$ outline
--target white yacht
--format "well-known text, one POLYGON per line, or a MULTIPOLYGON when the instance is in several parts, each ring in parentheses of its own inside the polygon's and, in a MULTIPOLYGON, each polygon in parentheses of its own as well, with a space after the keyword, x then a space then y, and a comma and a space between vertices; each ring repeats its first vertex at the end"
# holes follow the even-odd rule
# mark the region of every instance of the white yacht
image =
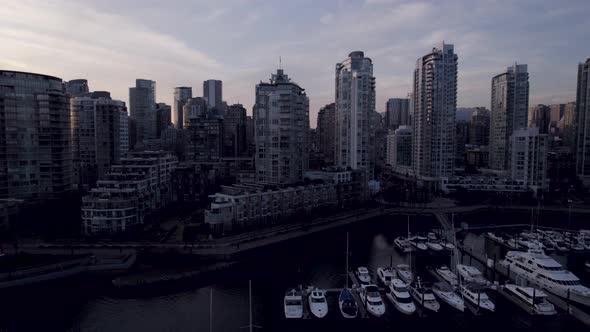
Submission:
POLYGON ((521 248, 525 250, 534 249, 543 249, 543 247, 541 243, 534 239, 532 239, 520 238, 517 242, 520 248, 521 248))
POLYGON ((440 305, 436 299, 433 293, 431 288, 426 286, 418 277, 410 288, 410 292, 413 298, 416 302, 420 306, 426 309, 434 312, 438 312, 440 308, 440 305))
POLYGON ((308 297, 309 307, 311 312, 314 316, 318 318, 322 318, 326 316, 328 312, 328 306, 324 291, 316 288, 317 289, 312 290, 308 297))
POLYGON ((399 276, 401 280, 408 284, 412 282, 413 280, 413 274, 411 269, 409 265, 405 264, 398 264, 396 268, 397 275, 399 276))
POLYGON ((368 269, 365 267, 358 267, 356 273, 357 276, 361 284, 367 284, 371 283, 371 278, 368 269))
POLYGON ((423 240, 419 239, 420 238, 415 236, 408 239, 410 244, 419 251, 425 251, 429 248, 424 244, 423 240))
POLYGON ((585 269, 588 271, 590 271, 590 261, 589 261, 585 263, 585 269))
POLYGON ((286 294, 284 298, 284 307, 285 317, 289 319, 294 318, 303 318, 303 298, 301 292, 294 289, 290 289, 286 294))
POLYGON ((370 285, 361 285, 360 296, 361 300, 366 308, 368 312, 374 316, 379 317, 383 316, 385 312, 385 305, 382 299, 377 286, 372 284, 370 285))
POLYGON ((490 283, 476 267, 462 264, 457 264, 456 266, 457 272, 462 279, 467 283, 473 283, 478 285, 485 286, 489 285, 490 283))
POLYGON ((476 311, 479 311, 479 309, 483 309, 487 311, 494 312, 495 310, 495 304, 490 300, 488 296, 485 292, 482 287, 474 284, 462 284, 459 288, 462 296, 464 300, 468 302, 476 308, 476 311))
POLYGON ((395 271, 390 267, 381 267, 377 269, 377 274, 380 281, 383 285, 388 286, 395 275, 395 271))
POLYGON ((463 312, 465 308, 463 299, 458 295, 454 292, 453 288, 446 283, 440 282, 434 284, 432 288, 433 293, 442 301, 446 303, 452 307, 462 312, 463 312))
POLYGON ((530 250, 527 252, 513 251, 509 251, 502 263, 505 267, 509 267, 511 272, 522 278, 523 278, 545 290, 563 298, 570 298, 570 300, 590 307, 590 289, 581 284, 579 278, 569 271, 565 270, 559 263, 539 250, 530 250))
POLYGON ((449 250, 451 251, 455 249, 455 247, 453 243, 442 240, 441 239, 440 244, 443 248, 444 249, 449 250))
POLYGON ((400 312, 405 314, 410 315, 414 313, 416 309, 409 292, 408 285, 401 280, 397 278, 393 278, 389 286, 389 292, 387 292, 386 296, 389 300, 396 308, 400 312))
POLYGON ((408 241, 405 237, 398 237, 394 239, 394 244, 398 249, 404 253, 408 253, 408 252, 412 251, 412 248, 408 241))
POLYGON ((526 311, 536 315, 554 315, 556 312, 554 305, 547 301, 547 294, 540 290, 529 287, 523 287, 512 284, 506 284, 502 289, 503 293, 506 296, 526 311))
POLYGON ((443 247, 439 243, 432 241, 429 241, 425 242, 425 246, 426 245, 428 249, 438 252, 443 250, 443 247))
POLYGON ((339 296, 339 308, 343 317, 346 318, 357 318, 358 309, 357 305, 351 290, 347 288, 343 288, 339 296))
POLYGON ((441 278, 447 282, 453 287, 457 287, 458 285, 458 278, 456 274, 452 271, 445 265, 443 265, 436 269, 435 270, 435 271, 441 278))

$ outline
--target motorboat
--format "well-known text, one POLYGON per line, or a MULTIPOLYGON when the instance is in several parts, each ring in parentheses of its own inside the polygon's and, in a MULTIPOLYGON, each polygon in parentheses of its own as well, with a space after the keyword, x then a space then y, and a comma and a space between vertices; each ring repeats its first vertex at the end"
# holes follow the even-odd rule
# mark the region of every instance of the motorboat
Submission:
POLYGON ((438 276, 439 276, 453 287, 457 287, 458 285, 458 278, 456 274, 452 271, 445 265, 443 265, 438 268, 434 269, 438 276))
POLYGON ((506 284, 502 289, 504 295, 514 302, 526 311, 535 315, 556 315, 555 306, 547 301, 547 294, 540 290, 530 287, 523 287, 512 284, 506 284))
POLYGON ((489 298, 482 287, 478 285, 472 284, 461 284, 459 288, 463 299, 475 307, 476 311, 480 312, 480 308, 490 312, 495 312, 495 305, 489 298))
POLYGON ((490 283, 476 267, 462 264, 457 264, 456 267, 458 275, 467 283, 473 283, 478 285, 485 286, 489 285, 490 283))
POLYGON ((569 251, 569 248, 568 248, 566 243, 560 238, 552 238, 551 241, 557 251, 561 252, 565 252, 569 251))
POLYGON ((360 298, 369 313, 376 317, 380 317, 384 315, 385 311, 385 305, 382 299, 377 286, 372 284, 368 285, 362 285, 360 292, 360 298))
POLYGON ((339 308, 341 313, 344 318, 356 318, 358 313, 358 309, 357 304, 352 292, 349 288, 343 288, 340 293, 338 303, 339 301, 339 308))
POLYGON ((432 289, 422 282, 420 278, 418 277, 415 282, 411 285, 410 290, 411 295, 418 305, 430 311, 438 312, 440 308, 440 305, 436 299, 432 290, 432 289))
POLYGON ((443 250, 443 248, 439 243, 431 241, 424 242, 428 249, 438 252, 443 250))
POLYGON ((409 315, 413 314, 416 309, 409 292, 408 285, 400 279, 394 277, 389 285, 389 291, 386 296, 390 302, 394 305, 396 309, 402 313, 409 315))
POLYGON ((455 249, 455 245, 450 242, 446 242, 448 241, 441 240, 439 243, 443 248, 443 249, 451 251, 455 249))
POLYGON ((555 251, 556 248, 553 242, 548 239, 542 239, 538 241, 543 245, 543 247, 546 252, 551 252, 555 251))
POLYGON ((534 232, 524 231, 521 233, 521 237, 525 238, 529 240, 535 240, 539 239, 539 234, 538 234, 534 232))
POLYGON ((394 277, 396 272, 392 269, 394 268, 387 267, 381 267, 377 269, 377 274, 380 281, 383 285, 388 286, 391 281, 394 277))
POLYGON ((302 293, 294 289, 290 289, 286 294, 284 298, 284 307, 285 317, 289 319, 302 318, 303 316, 303 300, 302 293))
POLYGON ((536 240, 533 240, 522 238, 517 241, 517 242, 520 248, 525 249, 523 250, 534 249, 543 249, 543 247, 541 243, 536 240))
POLYGON ((407 239, 404 237, 398 237, 394 239, 394 244, 396 247, 397 248, 404 253, 408 253, 408 252, 412 251, 412 247, 409 243, 407 239))
POLYGON ((438 299, 452 307, 462 312, 463 312, 465 308, 463 299, 458 295, 454 292, 453 288, 446 283, 441 282, 433 284, 432 291, 438 299))
POLYGON ((318 318, 322 318, 326 316, 328 312, 328 306, 327 301, 325 295, 325 291, 316 288, 312 290, 308 297, 309 307, 311 312, 314 316, 318 318))
MULTIPOLYGON (((415 237, 417 236, 409 238, 409 242, 412 246, 420 251, 425 251, 429 248, 425 245, 424 240, 420 240, 419 237, 415 237)), ((422 237, 422 239, 426 239, 424 238, 422 237)))
POLYGON ((433 232, 428 232, 427 235, 427 240, 430 241, 437 241, 438 239, 437 235, 433 232))
POLYGON ((509 251, 501 264, 510 269, 510 272, 528 281, 544 290, 571 301, 590 306, 590 289, 582 285, 579 278, 571 272, 563 268, 562 265, 550 257, 540 250, 530 250, 526 252, 516 251, 509 251))
POLYGON ((370 284, 371 282, 371 277, 367 268, 365 267, 358 267, 356 273, 357 276, 361 284, 370 284))
POLYGON ((571 250, 578 251, 582 251, 585 249, 584 246, 579 243, 577 238, 570 236, 564 238, 565 245, 571 250))
POLYGON ((410 266, 406 264, 398 264, 396 268, 397 275, 398 275, 400 279, 406 283, 411 283, 413 280, 413 274, 410 266))

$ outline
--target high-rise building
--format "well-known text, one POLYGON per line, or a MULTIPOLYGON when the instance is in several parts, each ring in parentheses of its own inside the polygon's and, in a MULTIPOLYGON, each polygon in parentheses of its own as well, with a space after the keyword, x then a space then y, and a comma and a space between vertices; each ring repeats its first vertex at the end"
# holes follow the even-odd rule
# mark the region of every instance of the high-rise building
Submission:
POLYGON ((73 181, 81 188, 88 188, 93 187, 98 179, 102 177, 111 165, 119 162, 121 157, 129 150, 128 123, 127 110, 123 101, 113 100, 108 92, 93 92, 83 96, 74 97, 70 99, 72 146, 74 169, 73 181))
POLYGON ((577 89, 576 100, 575 122, 576 126, 576 171, 578 176, 586 185, 590 185, 590 57, 584 63, 580 63, 578 67, 577 89))
POLYGON ((396 172, 406 172, 411 168, 412 162, 412 141, 413 131, 411 126, 400 126, 398 129, 389 131, 387 138, 387 162, 396 172))
POLYGON ((453 45, 444 43, 438 48, 433 48, 431 52, 418 59, 416 68, 414 72, 414 126, 413 155, 413 167, 417 176, 433 178, 451 176, 454 170, 455 152, 455 118, 457 99, 457 74, 458 58, 454 51, 453 45))
POLYGON ((489 143, 490 117, 490 111, 482 107, 476 107, 474 112, 472 113, 471 120, 469 138, 469 144, 477 146, 487 146, 489 143))
POLYGON ((252 157, 255 151, 255 140, 254 133, 255 131, 254 126, 255 128, 253 116, 248 115, 246 118, 246 133, 247 151, 247 155, 252 157))
POLYGON ((551 121, 551 109, 548 105, 539 104, 529 109, 528 120, 528 127, 535 127, 539 128, 539 133, 544 134, 548 134, 551 121))
POLYGON ((510 153, 509 147, 510 138, 515 130, 527 127, 527 120, 529 100, 529 76, 526 64, 516 64, 507 68, 506 72, 495 76, 492 80, 491 111, 490 132, 490 168, 498 170, 508 170, 510 153))
POLYGON ((199 97, 188 99, 183 109, 184 114, 185 160, 191 162, 217 162, 222 158, 223 152, 223 117, 217 113, 215 109, 208 109, 205 100, 199 97))
POLYGON ((156 103, 156 124, 157 138, 160 138, 162 131, 168 128, 172 124, 171 119, 171 106, 164 103, 156 103))
POLYGON ((576 145, 576 102, 570 102, 565 105, 562 119, 559 121, 558 125, 563 141, 563 146, 570 147, 573 151, 576 145))
POLYGON ((254 109, 255 135, 256 148, 255 157, 256 177, 259 182, 290 184, 302 181, 309 164, 309 148, 308 144, 309 126, 309 101, 304 89, 294 82, 284 73, 282 69, 278 69, 276 73, 272 75, 269 83, 261 83, 256 85, 256 97, 254 109))
POLYGON ((348 58, 341 62, 336 64, 335 129, 335 165, 355 169, 363 169, 369 180, 374 178, 375 147, 370 144, 374 139, 374 134, 371 130, 371 119, 375 110, 375 78, 373 74, 373 67, 372 60, 364 56, 363 51, 356 51, 349 54, 348 58))
POLYGON ((173 110, 172 119, 177 129, 182 129, 184 124, 183 117, 183 108, 188 99, 192 98, 192 87, 175 87, 174 90, 174 95, 173 110))
POLYGON ((465 161, 466 145, 471 143, 469 142, 470 134, 470 126, 471 128, 470 122, 462 120, 458 120, 455 124, 456 131, 455 134, 455 140, 456 144, 455 153, 455 165, 458 167, 462 167, 465 165, 465 161))
POLYGON ((511 153, 510 164, 511 175, 513 180, 518 181, 523 181, 525 186, 542 189, 547 188, 547 156, 549 148, 548 135, 539 133, 539 128, 534 127, 532 128, 524 128, 516 130, 511 137, 510 148, 511 153))
POLYGON ((410 100, 406 98, 390 98, 386 103, 385 125, 388 129, 392 129, 394 130, 403 125, 403 126, 410 125, 409 106, 410 100))
POLYGON ((156 91, 156 82, 154 81, 142 79, 136 79, 136 87, 129 88, 129 101, 130 117, 136 121, 136 143, 141 143, 145 140, 152 140, 157 138, 157 121, 155 95, 156 91))
POLYGON ((321 108, 318 114, 317 121, 317 132, 319 144, 319 150, 323 158, 324 163, 327 165, 334 165, 335 144, 335 104, 331 103, 321 108))
POLYGON ((551 104, 553 105, 549 105, 550 111, 550 120, 552 124, 556 124, 560 121, 564 114, 565 110, 565 104, 551 104))
POLYGON ((63 81, 59 78, 46 75, 22 72, 0 70, 0 198, 38 199, 53 198, 72 189, 72 168, 70 112, 64 90, 63 81))
POLYGON ((217 80, 211 79, 203 82, 203 97, 207 102, 208 108, 221 108, 223 99, 222 96, 222 80, 217 80))
POLYGON ((78 96, 83 95, 89 93, 89 87, 88 83, 86 79, 75 79, 65 82, 64 81, 65 92, 67 95, 72 96, 78 96))
POLYGON ((234 104, 227 107, 223 120, 224 136, 223 141, 224 149, 223 153, 224 157, 235 157, 244 156, 247 150, 246 133, 246 109, 240 104, 234 104))

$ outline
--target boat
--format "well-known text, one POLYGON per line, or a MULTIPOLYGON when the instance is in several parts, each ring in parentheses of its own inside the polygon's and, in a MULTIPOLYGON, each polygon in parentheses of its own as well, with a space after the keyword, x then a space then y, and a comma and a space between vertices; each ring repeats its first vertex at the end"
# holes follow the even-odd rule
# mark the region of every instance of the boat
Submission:
MULTIPOLYGON (((345 287, 340 291, 338 302, 340 311, 343 317, 348 319, 355 318, 358 313, 358 309, 356 301, 351 291, 348 287, 348 277, 345 277, 345 287)), ((345 274, 348 275, 349 271, 349 234, 347 231, 346 242, 346 257, 345 274)))
POLYGON ((445 303, 454 308, 462 312, 463 312, 465 308, 463 299, 458 295, 454 292, 453 288, 446 283, 438 282, 433 285, 432 290, 436 297, 445 303))
POLYGON ((439 243, 431 241, 427 241, 429 242, 425 242, 425 246, 426 245, 428 249, 438 252, 443 250, 443 248, 439 243))
POLYGON ((289 319, 299 318, 303 318, 303 298, 301 292, 294 289, 290 289, 286 294, 284 298, 284 307, 285 317, 289 319))
POLYGON ((438 239, 437 235, 433 232, 432 231, 427 233, 427 237, 428 241, 437 241, 438 239))
POLYGON ((376 317, 380 317, 384 315, 385 311, 385 305, 382 299, 377 286, 372 284, 368 285, 361 285, 360 296, 362 302, 365 307, 370 314, 376 317))
POLYGON ((408 252, 412 251, 412 248, 408 241, 405 237, 398 237, 394 239, 394 244, 396 247, 397 248, 404 253, 408 253, 408 252))
POLYGON ((377 274, 380 281, 383 285, 388 286, 395 275, 395 271, 392 268, 388 267, 381 267, 377 269, 377 274))
POLYGON ((394 305, 397 310, 404 314, 410 315, 414 313, 416 309, 409 292, 408 285, 401 280, 397 278, 393 278, 389 286, 389 292, 387 292, 386 296, 390 302, 394 305))
POLYGON ((556 250, 556 248, 553 242, 548 239, 541 239, 540 242, 546 252, 552 252, 556 250))
POLYGON ((322 318, 326 316, 328 312, 328 306, 327 301, 325 295, 325 291, 316 288, 316 289, 312 290, 308 297, 309 307, 311 312, 314 316, 318 318, 322 318))
POLYGON ((530 250, 526 252, 516 251, 509 251, 501 264, 510 269, 510 272, 526 280, 542 289, 558 296, 586 306, 590 306, 590 289, 582 285, 579 278, 571 272, 565 269, 556 261, 552 258, 546 255, 540 250, 530 250))
POLYGON ((501 288, 503 294, 508 298, 526 311, 535 315, 556 315, 555 306, 547 301, 547 294, 540 290, 530 287, 523 287, 512 284, 507 284, 501 288))
POLYGON ((418 237, 414 236, 409 238, 409 242, 412 246, 420 251, 425 251, 429 248, 424 244, 423 240, 420 240, 418 237))
POLYGON ((396 268, 397 275, 398 275, 400 279, 406 283, 411 283, 413 280, 413 274, 410 266, 406 264, 398 264, 396 268))
POLYGON ((461 284, 459 288, 463 299, 475 307, 475 311, 480 312, 480 309, 490 312, 495 312, 495 304, 490 300, 488 296, 480 285, 472 284, 461 284))
POLYGON ((520 248, 525 250, 532 249, 543 249, 543 246, 537 240, 533 240, 522 238, 520 238, 517 242, 520 248))
POLYGON ((410 292, 413 298, 419 306, 430 311, 434 312, 438 312, 440 308, 440 305, 436 299, 432 290, 432 289, 422 282, 419 276, 414 283, 410 286, 410 292))
POLYGON ((565 252, 569 251, 569 248, 568 248, 566 243, 560 238, 552 238, 552 240, 551 240, 556 250, 560 252, 565 252))
POLYGON ((456 267, 458 275, 462 278, 464 282, 469 283, 473 283, 478 285, 485 286, 489 285, 490 283, 476 267, 462 264, 457 264, 456 267))
POLYGON ((371 283, 371 278, 368 269, 365 267, 358 267, 356 273, 357 276, 361 284, 367 284, 371 283))
POLYGON ((443 249, 451 251, 455 249, 455 245, 450 242, 448 242, 446 241, 442 240, 439 242, 443 249))
POLYGON ((356 318, 358 313, 358 308, 354 297, 351 290, 348 288, 343 288, 340 293, 338 303, 339 301, 339 308, 341 313, 344 318, 356 318))
POLYGON ((435 269, 435 271, 439 276, 453 287, 457 287, 458 283, 458 276, 445 265, 443 265, 438 268, 435 269))

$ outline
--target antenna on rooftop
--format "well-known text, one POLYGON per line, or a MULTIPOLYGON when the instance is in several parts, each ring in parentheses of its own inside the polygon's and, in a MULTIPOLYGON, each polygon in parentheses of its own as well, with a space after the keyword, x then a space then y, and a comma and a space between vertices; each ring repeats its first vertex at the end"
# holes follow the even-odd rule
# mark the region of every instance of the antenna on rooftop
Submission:
POLYGON ((282 58, 283 57, 279 56, 279 69, 282 69, 282 58))

